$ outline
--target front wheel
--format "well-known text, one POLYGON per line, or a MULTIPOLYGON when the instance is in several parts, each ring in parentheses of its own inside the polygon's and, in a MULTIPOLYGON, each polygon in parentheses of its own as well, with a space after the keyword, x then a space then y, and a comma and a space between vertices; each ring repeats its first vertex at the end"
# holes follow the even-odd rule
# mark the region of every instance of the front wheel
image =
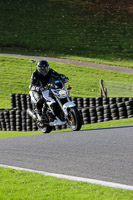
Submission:
POLYGON ((39 130, 44 133, 50 133, 52 131, 52 127, 48 125, 45 125, 41 123, 37 123, 38 130, 39 130))
POLYGON ((70 127, 73 131, 77 131, 81 129, 82 123, 82 122, 79 112, 76 107, 71 107, 73 108, 69 108, 67 120, 70 127))

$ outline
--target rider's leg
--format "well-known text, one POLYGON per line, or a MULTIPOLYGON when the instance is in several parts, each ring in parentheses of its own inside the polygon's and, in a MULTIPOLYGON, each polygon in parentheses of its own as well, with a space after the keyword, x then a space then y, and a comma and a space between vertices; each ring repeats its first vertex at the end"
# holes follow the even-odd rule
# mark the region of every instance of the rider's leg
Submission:
POLYGON ((42 111, 43 103, 41 98, 35 105, 35 111, 37 115, 39 121, 42 121, 43 119, 42 115, 42 111))
POLYGON ((42 95, 39 93, 35 91, 30 91, 31 100, 33 105, 34 105, 34 109, 37 115, 39 121, 42 121, 42 112, 43 102, 42 95))

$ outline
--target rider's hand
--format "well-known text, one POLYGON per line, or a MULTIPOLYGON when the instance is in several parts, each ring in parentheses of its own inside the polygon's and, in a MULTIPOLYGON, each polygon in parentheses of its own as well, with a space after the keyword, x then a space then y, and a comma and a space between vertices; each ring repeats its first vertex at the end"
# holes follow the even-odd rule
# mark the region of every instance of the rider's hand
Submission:
POLYGON ((67 77, 62 81, 65 83, 69 81, 69 78, 67 77))
POLYGON ((60 76, 63 82, 65 83, 69 81, 69 78, 64 75, 62 75, 60 76))

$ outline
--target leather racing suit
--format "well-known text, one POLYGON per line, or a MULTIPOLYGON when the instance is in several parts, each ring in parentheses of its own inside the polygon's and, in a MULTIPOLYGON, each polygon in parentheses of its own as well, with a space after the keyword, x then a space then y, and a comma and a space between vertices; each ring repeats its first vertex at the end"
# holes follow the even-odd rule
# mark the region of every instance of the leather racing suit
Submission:
POLYGON ((57 79, 61 79, 63 82, 67 82, 69 80, 66 76, 62 74, 58 74, 57 72, 50 68, 48 74, 45 76, 41 75, 36 69, 33 73, 31 77, 31 83, 29 87, 30 91, 31 101, 32 99, 32 104, 34 104, 34 108, 37 113, 40 114, 41 114, 42 108, 44 102, 44 98, 42 98, 42 96, 41 91, 43 87, 44 90, 46 86, 49 82, 52 77, 57 79))

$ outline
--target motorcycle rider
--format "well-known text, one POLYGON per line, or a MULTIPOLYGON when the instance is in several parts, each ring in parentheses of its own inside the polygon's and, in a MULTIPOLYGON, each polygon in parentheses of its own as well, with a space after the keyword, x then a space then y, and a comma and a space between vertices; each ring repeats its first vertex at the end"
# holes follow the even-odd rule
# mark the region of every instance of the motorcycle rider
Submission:
POLYGON ((31 101, 32 99, 32 104, 34 104, 35 109, 34 109, 37 115, 39 121, 41 122, 43 120, 42 111, 43 104, 45 100, 44 99, 42 96, 42 91, 45 90, 46 90, 46 86, 49 81, 51 77, 56 77, 56 79, 60 79, 65 83, 69 80, 66 76, 62 74, 58 74, 57 72, 50 68, 48 62, 44 59, 42 59, 37 62, 36 70, 33 73, 31 77, 31 83, 29 87, 30 91, 31 101))

